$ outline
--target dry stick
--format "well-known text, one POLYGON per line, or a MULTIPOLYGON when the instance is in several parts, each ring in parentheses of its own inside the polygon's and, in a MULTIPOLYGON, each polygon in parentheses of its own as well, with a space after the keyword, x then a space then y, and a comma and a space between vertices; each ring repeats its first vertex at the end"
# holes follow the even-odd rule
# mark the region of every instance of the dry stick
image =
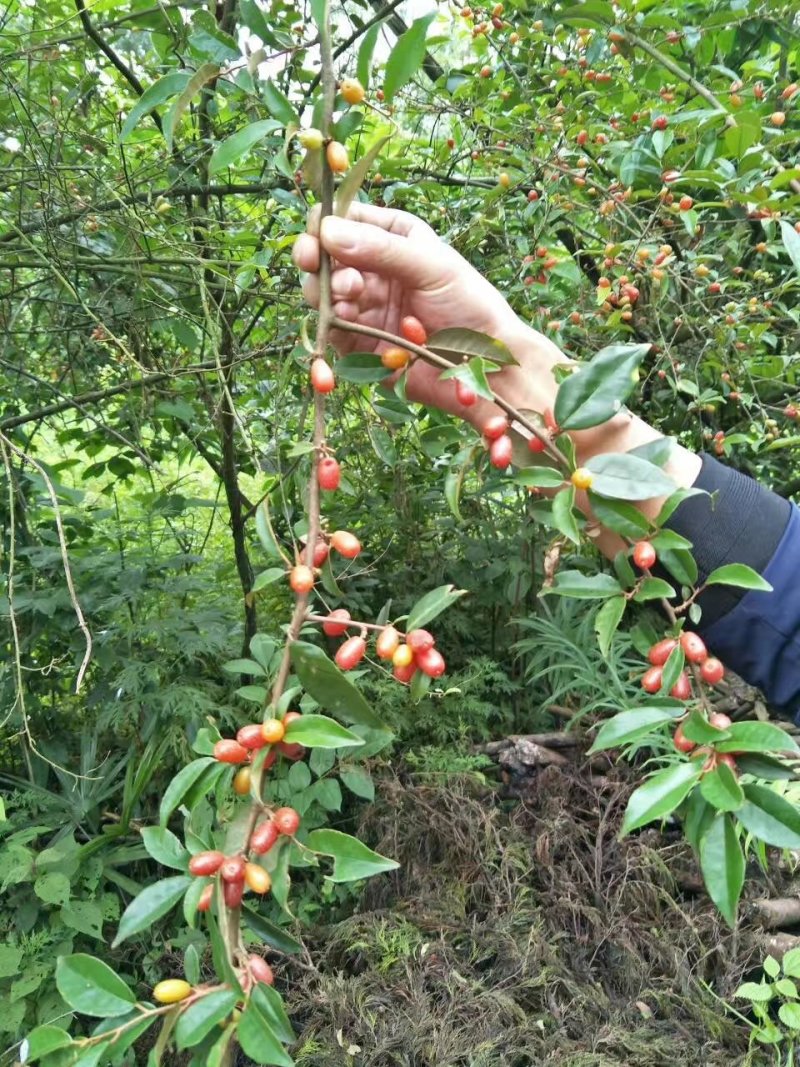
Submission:
MULTIPOLYGON (((443 370, 451 370, 456 366, 424 346, 417 345, 401 337, 394 335, 387 331, 357 323, 349 322, 334 316, 331 325, 336 329, 358 333, 380 339, 394 345, 398 345, 413 353, 426 362, 443 370)), ((536 437, 544 444, 546 454, 564 470, 569 466, 565 456, 553 445, 549 435, 539 428, 511 404, 498 395, 494 390, 490 390, 494 402, 508 415, 536 437)))

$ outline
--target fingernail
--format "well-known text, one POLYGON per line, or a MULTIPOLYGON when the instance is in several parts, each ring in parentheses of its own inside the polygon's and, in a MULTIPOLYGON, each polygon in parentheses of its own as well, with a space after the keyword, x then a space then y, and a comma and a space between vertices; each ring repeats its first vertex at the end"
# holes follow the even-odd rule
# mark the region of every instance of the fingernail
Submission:
POLYGON ((333 216, 327 216, 322 220, 321 233, 323 243, 329 251, 337 252, 351 252, 355 250, 357 242, 353 230, 352 224, 343 219, 333 216))

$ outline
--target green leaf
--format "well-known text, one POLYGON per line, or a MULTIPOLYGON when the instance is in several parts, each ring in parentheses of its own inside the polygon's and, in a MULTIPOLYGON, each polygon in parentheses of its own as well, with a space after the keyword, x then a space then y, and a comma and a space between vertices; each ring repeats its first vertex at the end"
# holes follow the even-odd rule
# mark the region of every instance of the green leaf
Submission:
POLYGON ((780 727, 772 723, 752 721, 736 722, 727 728, 728 740, 720 742, 717 747, 720 752, 763 752, 767 753, 790 752, 798 752, 797 742, 780 727))
POLYGON ((306 844, 312 851, 332 857, 334 861, 334 868, 330 880, 337 883, 360 880, 381 873, 398 868, 398 863, 374 852, 356 838, 335 830, 322 829, 312 831, 308 836, 306 844))
POLYGON ((281 128, 281 123, 271 119, 253 122, 232 134, 216 146, 209 161, 209 174, 214 175, 234 164, 260 141, 270 134, 281 128))
POLYGON ((59 992, 70 1008, 87 1015, 103 1017, 120 1015, 127 1012, 137 999, 122 979, 106 964, 97 958, 82 953, 58 957, 56 964, 55 980, 59 992))
POLYGON ((194 74, 190 79, 174 104, 163 120, 163 130, 168 152, 172 153, 174 131, 180 119, 188 107, 194 96, 207 84, 218 76, 220 69, 216 63, 204 63, 194 74))
POLYGON ((698 744, 716 744, 720 741, 730 736, 728 730, 715 728, 696 707, 691 712, 683 725, 683 732, 687 739, 698 744))
POLYGON ((375 786, 369 771, 365 768, 357 765, 348 768, 343 766, 339 771, 339 776, 343 784, 354 794, 369 801, 375 800, 375 786))
POLYGON ((515 365, 517 361, 505 344, 483 333, 465 328, 457 327, 436 331, 428 340, 427 347, 453 364, 462 364, 464 356, 471 357, 480 357, 488 362, 500 365, 515 365))
POLYGON ((607 421, 620 411, 624 402, 638 380, 638 365, 652 346, 648 344, 614 344, 604 348, 594 356, 590 362, 571 374, 559 386, 554 409, 555 420, 562 430, 573 430, 590 428, 607 421))
POLYGON ((191 77, 190 72, 176 71, 162 77, 145 91, 131 110, 120 132, 120 143, 126 141, 142 117, 151 112, 163 102, 185 89, 191 77))
POLYGON ((712 807, 722 812, 733 812, 739 809, 745 800, 744 793, 733 771, 725 764, 720 763, 710 772, 703 775, 700 784, 700 790, 703 797, 712 807))
POLYGON ((484 399, 493 400, 494 395, 488 380, 488 374, 497 371, 497 366, 488 362, 482 356, 474 356, 466 362, 453 367, 449 370, 444 371, 438 376, 441 381, 456 379, 462 382, 484 399))
POLYGON ((25 1064, 33 1062, 54 1051, 72 1045, 72 1038, 66 1031, 58 1027, 50 1025, 37 1026, 23 1041, 20 1051, 20 1061, 25 1064))
POLYGON ((269 501, 266 497, 261 503, 256 512, 256 531, 263 547, 269 556, 276 558, 281 558, 281 551, 275 539, 273 534, 269 517, 269 501))
POLYGON ((145 848, 150 856, 163 866, 183 871, 188 869, 189 853, 176 836, 169 830, 161 826, 152 826, 141 829, 141 834, 145 848))
POLYGON ((175 776, 167 787, 161 802, 159 810, 159 821, 162 826, 166 825, 171 814, 179 805, 188 791, 197 781, 207 768, 216 762, 213 757, 205 756, 191 762, 183 767, 175 776))
POLYGON ((664 724, 673 721, 681 716, 685 710, 682 704, 670 705, 666 703, 662 706, 644 706, 621 712, 602 724, 589 751, 589 754, 626 744, 645 736, 664 724))
POLYGON ((370 426, 368 430, 370 441, 377 457, 387 466, 391 468, 395 468, 397 461, 397 455, 395 447, 391 437, 387 431, 380 426, 370 426))
POLYGON ((346 381, 358 384, 378 382, 390 376, 392 372, 384 367, 379 356, 373 353, 354 352, 335 362, 334 371, 337 380, 346 381))
POLYGON ((381 150, 391 137, 387 134, 375 141, 367 150, 349 169, 337 188, 334 209, 335 214, 345 217, 368 172, 381 150))
POLYGON ((103 941, 102 930, 104 919, 103 907, 98 902, 87 900, 71 900, 61 907, 59 915, 65 926, 103 941))
POLYGON ((634 791, 628 802, 621 830, 621 837, 640 827, 670 814, 681 804, 702 774, 702 766, 699 760, 697 763, 678 763, 668 767, 650 777, 634 791))
POLYGON ((610 453, 593 456, 585 465, 593 475, 592 490, 596 495, 618 499, 638 501, 670 494, 675 489, 673 481, 657 467, 647 461, 631 455, 610 453))
POLYGON ((436 13, 431 13, 415 20, 407 31, 400 36, 390 54, 386 63, 383 85, 386 102, 391 102, 394 94, 412 78, 423 62, 426 50, 426 39, 428 27, 436 13))
POLYGON ((640 540, 648 535, 649 523, 642 513, 632 505, 623 501, 602 498, 589 489, 588 495, 593 514, 602 525, 632 540, 640 540))
POLYGON ((299 126, 299 118, 295 109, 287 97, 275 84, 272 80, 266 80, 262 86, 265 104, 272 115, 284 126, 299 126))
POLYGON ((756 571, 747 565, 735 563, 721 566, 710 573, 706 581, 706 585, 719 584, 729 585, 750 590, 756 590, 771 592, 773 587, 756 571))
POLYGON ((176 876, 161 880, 147 887, 132 900, 121 917, 117 935, 111 947, 115 947, 133 935, 147 928, 173 908, 181 898, 193 880, 190 876, 176 876))
POLYGON ((790 1002, 781 1004, 778 1009, 778 1016, 781 1022, 787 1027, 792 1030, 800 1030, 800 1004, 790 1002))
POLYGON ((770 845, 781 848, 800 849, 800 813, 795 805, 789 802, 768 787, 754 784, 743 786, 746 800, 737 813, 737 817, 744 827, 757 838, 770 845))
POLYGON ((237 1002, 237 994, 231 990, 216 990, 194 1002, 179 1015, 174 1032, 175 1041, 178 1049, 183 1050, 197 1045, 221 1022, 230 1014, 237 1002))
POLYGON ((589 576, 575 570, 559 571, 555 576, 554 585, 541 589, 539 596, 552 595, 568 596, 579 599, 602 599, 622 593, 622 588, 617 579, 610 575, 603 573, 589 576))
POLYGON ((260 676, 264 676, 266 672, 263 667, 254 660, 248 659, 238 659, 224 662, 221 669, 227 673, 260 676))
POLYGON ((263 43, 276 47, 280 47, 280 43, 270 29, 265 16, 254 0, 240 0, 238 5, 242 23, 253 33, 260 38, 263 43))
POLYGON ((319 779, 310 789, 308 795, 326 811, 340 811, 342 804, 342 792, 338 780, 332 777, 319 779))
POLYGON ((739 770, 744 774, 750 774, 757 778, 768 781, 791 780, 798 777, 790 766, 764 753, 738 754, 736 760, 739 770))
POLYGON ((266 944, 278 951, 288 954, 297 954, 301 952, 303 947, 301 943, 280 927, 245 904, 242 908, 242 918, 245 926, 266 944))
POLYGON ((676 445, 676 439, 672 437, 661 437, 631 449, 628 454, 648 461, 659 467, 663 467, 668 461, 676 445))
POLYGON ((269 1023, 273 1031, 281 1041, 288 1043, 294 1042, 296 1036, 285 1009, 281 995, 272 987, 262 984, 258 984, 252 994, 252 1001, 269 1023))
POLYGON ((294 1062, 285 1050, 264 1013, 260 1010, 255 999, 251 998, 239 1021, 236 1033, 238 1041, 244 1053, 260 1065, 277 1065, 277 1067, 293 1067, 294 1062))
POLYGON ((690 550, 668 548, 658 550, 659 561, 662 565, 677 581, 683 585, 693 586, 697 580, 698 574, 697 564, 690 550))
MULTIPOLYGON (((286 572, 284 568, 278 567, 273 567, 259 573, 255 578, 251 591, 255 593, 286 579, 286 572)), ((258 673, 262 674, 265 672, 261 671, 258 673)))
POLYGON ((781 963, 784 974, 796 978, 800 978, 800 948, 796 947, 789 950, 783 957, 781 963))
POLYGON ((620 595, 611 598, 600 608, 595 617, 594 628, 597 635, 599 648, 604 657, 609 653, 613 638, 622 620, 627 604, 626 599, 620 595))
POLYGON ((291 644, 291 656, 293 667, 303 688, 321 705, 346 722, 358 723, 384 734, 388 742, 392 735, 379 717, 374 713, 361 694, 319 647, 299 641, 291 644))
POLYGON ((781 220, 781 233, 784 246, 794 266, 796 272, 800 275, 800 236, 791 224, 785 220, 781 220))
POLYGON ((580 532, 574 508, 576 491, 572 485, 556 493, 552 500, 551 511, 551 520, 556 529, 575 544, 580 544, 580 532))
POLYGON ((264 686, 254 685, 246 685, 238 688, 234 694, 244 700, 260 705, 264 705, 268 698, 268 691, 264 686))
POLYGON ((730 927, 735 927, 737 909, 744 881, 745 859, 734 824, 729 814, 722 812, 715 817, 706 830, 700 842, 700 863, 705 885, 710 897, 730 927))
POLYGON ((286 743, 300 743, 309 748, 321 748, 332 749, 348 746, 359 746, 364 744, 364 740, 332 719, 322 715, 309 714, 291 722, 286 730, 285 739, 286 743))
POLYGON ((726 153, 740 160, 746 154, 750 147, 758 141, 761 136, 761 117, 754 112, 740 111, 728 117, 731 124, 726 127, 723 137, 726 153))
POLYGON ((249 648, 251 654, 259 664, 263 667, 265 672, 269 672, 272 659, 275 654, 277 647, 276 641, 271 637, 265 634, 256 633, 251 640, 249 648))
POLYGON ((383 26, 384 19, 370 27, 364 35, 358 50, 356 69, 356 77, 366 89, 369 84, 369 77, 372 58, 379 33, 383 26))
POLYGON ((738 987, 734 994, 734 996, 751 1000, 756 1003, 767 1003, 774 995, 771 984, 765 983, 745 982, 738 987))
POLYGON ((557 488, 565 482, 565 475, 560 471, 553 468, 532 466, 519 471, 514 475, 514 482, 527 488, 534 487, 548 489, 557 488))
POLYGON ((633 599, 637 602, 641 603, 655 599, 670 598, 675 596, 675 590, 669 583, 660 578, 656 578, 648 577, 643 580, 633 599))
POLYGON ((467 594, 466 590, 456 589, 451 583, 436 588, 423 596, 414 604, 409 613, 406 622, 406 632, 423 627, 430 622, 448 608, 457 600, 467 594))

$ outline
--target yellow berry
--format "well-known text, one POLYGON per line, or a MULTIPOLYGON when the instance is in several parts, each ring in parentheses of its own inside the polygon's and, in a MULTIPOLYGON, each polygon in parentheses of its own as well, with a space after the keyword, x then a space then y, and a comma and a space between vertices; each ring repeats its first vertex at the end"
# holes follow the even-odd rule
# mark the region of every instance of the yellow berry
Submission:
POLYGON ((250 768, 246 766, 240 768, 237 772, 234 778, 233 783, 234 792, 239 796, 243 796, 248 794, 250 790, 251 778, 250 768))
POLYGON ((346 78, 341 82, 340 89, 341 95, 348 104, 353 105, 361 103, 365 97, 365 90, 358 79, 350 78, 346 78))
POLYGON ((176 1003, 186 998, 192 992, 192 987, 187 981, 179 979, 170 979, 159 982, 153 989, 153 999, 162 1004, 171 1004, 176 1003))
POLYGON ((575 470, 571 476, 572 485, 577 489, 585 490, 589 489, 593 481, 593 474, 586 468, 580 467, 575 470))
POLYGON ((300 132, 299 137, 300 145, 309 150, 317 150, 321 148, 323 144, 323 136, 321 131, 315 128, 311 128, 300 132))
POLYGON ((394 667, 408 667, 412 662, 414 657, 412 649, 406 644, 402 644, 397 647, 392 656, 392 663, 394 667))

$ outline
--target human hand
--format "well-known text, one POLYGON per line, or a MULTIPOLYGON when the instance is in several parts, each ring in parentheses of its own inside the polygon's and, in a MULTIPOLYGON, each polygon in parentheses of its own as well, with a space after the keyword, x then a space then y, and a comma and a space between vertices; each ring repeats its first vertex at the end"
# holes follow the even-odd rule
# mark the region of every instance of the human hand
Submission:
MULTIPOLYGON (((491 386, 514 401, 544 372, 548 378, 551 365, 564 359, 556 345, 523 325, 500 293, 425 223, 408 213, 354 202, 347 219, 329 217, 322 221, 321 241, 333 260, 332 283, 334 313, 341 319, 374 327, 398 335, 403 316, 415 315, 430 333, 449 327, 466 327, 505 341, 523 365, 492 375, 491 386)), ((493 405, 485 400, 468 409, 457 402, 453 381, 439 381, 440 370, 416 359, 407 373, 407 396, 411 399, 461 415, 477 425, 493 405)), ((319 214, 311 215, 308 232, 296 239, 294 259, 300 269, 310 273, 303 284, 305 298, 315 307, 319 302, 319 214)), ((343 356, 353 350, 381 352, 388 344, 342 330, 332 331, 331 342, 343 356)))

